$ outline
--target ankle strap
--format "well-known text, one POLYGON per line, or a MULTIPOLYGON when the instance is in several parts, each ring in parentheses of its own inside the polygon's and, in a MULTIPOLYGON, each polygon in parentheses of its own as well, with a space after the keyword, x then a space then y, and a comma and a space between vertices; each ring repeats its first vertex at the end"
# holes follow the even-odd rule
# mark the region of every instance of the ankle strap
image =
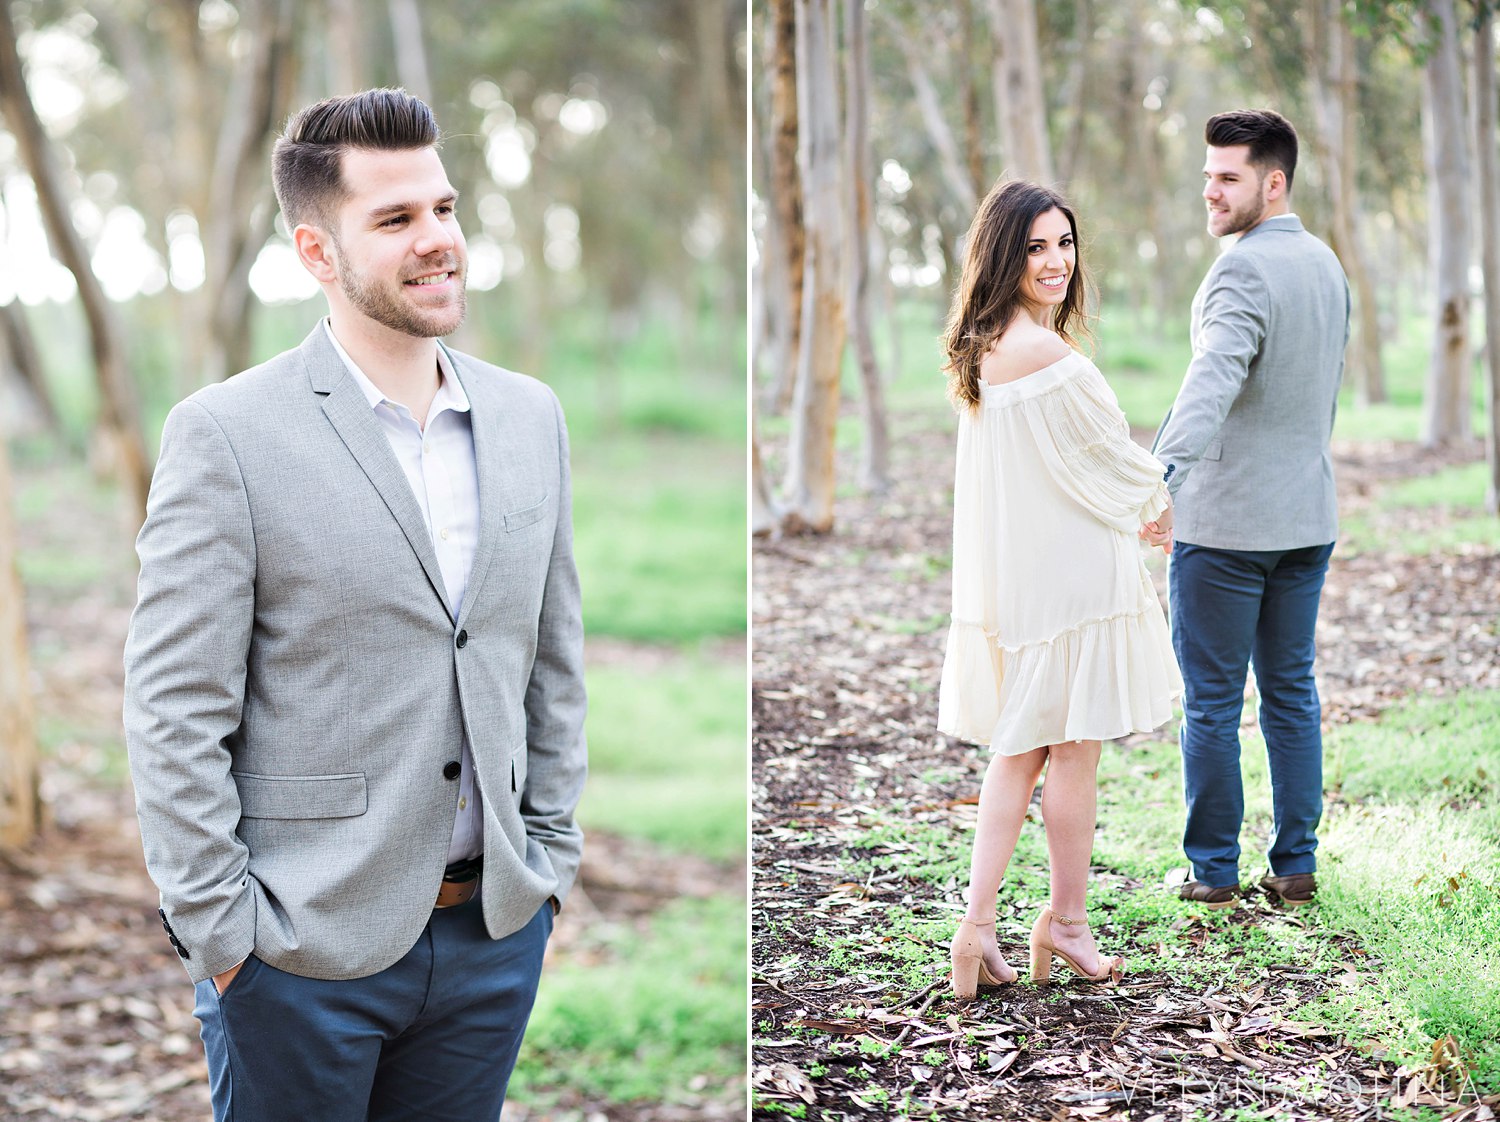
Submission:
POLYGON ((992 926, 995 924, 995 920, 985 921, 976 921, 965 918, 960 922, 965 922, 977 927, 980 926, 992 926))
POLYGON ((1055 921, 1065 925, 1077 925, 1088 926, 1088 919, 1075 919, 1063 916, 1053 911, 1051 918, 1055 921))

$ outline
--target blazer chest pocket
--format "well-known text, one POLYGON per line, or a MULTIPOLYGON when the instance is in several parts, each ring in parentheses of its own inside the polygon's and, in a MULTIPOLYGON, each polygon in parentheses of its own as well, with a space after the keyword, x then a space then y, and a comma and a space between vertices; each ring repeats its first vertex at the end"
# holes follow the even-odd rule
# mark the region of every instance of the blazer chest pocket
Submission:
POLYGON ((305 776, 272 776, 235 772, 232 776, 238 788, 243 817, 273 819, 309 819, 354 817, 364 814, 367 808, 367 792, 366 779, 363 773, 305 776))
POLYGON ((534 524, 542 519, 546 511, 549 496, 544 494, 540 501, 526 508, 504 515, 504 526, 507 533, 514 532, 534 524))
POLYGON ((1218 440, 1213 440, 1207 447, 1202 455, 1203 460, 1218 461, 1222 460, 1222 442, 1218 440))

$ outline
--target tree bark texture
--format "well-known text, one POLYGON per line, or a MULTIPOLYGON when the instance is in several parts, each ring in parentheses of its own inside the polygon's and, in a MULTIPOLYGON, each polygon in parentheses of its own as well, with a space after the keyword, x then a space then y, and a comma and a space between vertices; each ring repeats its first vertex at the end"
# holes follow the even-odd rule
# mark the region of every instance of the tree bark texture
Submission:
POLYGON ((1353 383, 1356 402, 1362 406, 1387 400, 1380 342, 1378 298, 1362 243, 1357 171, 1356 129, 1357 91, 1353 37, 1341 0, 1316 0, 1312 7, 1312 35, 1303 38, 1307 53, 1307 72, 1316 127, 1317 149, 1330 200, 1332 245, 1350 280, 1355 296, 1354 322, 1346 358, 1346 377, 1353 383))
POLYGON ((41 827, 42 806, 38 792, 38 769, 23 593, 17 566, 17 534, 12 512, 12 486, 6 442, 0 438, 0 850, 13 851, 25 845, 41 827))
POLYGON ((137 523, 144 521, 151 466, 143 436, 136 388, 129 378, 124 332, 92 268, 90 255, 70 217, 70 193, 65 186, 57 155, 39 120, 26 87, 10 5, 0 1, 0 112, 16 140, 24 164, 32 179, 54 254, 75 278, 87 320, 101 408, 101 426, 137 523))
POLYGON ((756 537, 779 536, 779 526, 775 503, 766 475, 760 451, 758 435, 752 420, 751 444, 752 466, 752 489, 751 534, 756 537))
POLYGON ((771 202, 779 229, 780 247, 786 264, 788 323, 784 333, 784 348, 775 355, 771 397, 773 412, 783 413, 791 406, 802 331, 804 271, 806 245, 801 174, 799 164, 798 24, 795 0, 772 0, 771 125, 773 137, 771 157, 771 202))
POLYGON ((1049 139, 1046 131, 1047 111, 1041 80, 1036 10, 1034 0, 986 0, 994 47, 993 85, 1001 140, 1003 175, 1051 185, 1055 179, 1049 139))
POLYGON ((1454 0, 1432 0, 1421 23, 1429 32, 1433 45, 1424 67, 1424 135, 1430 191, 1429 234, 1432 283, 1436 299, 1429 370, 1424 396, 1423 443, 1429 447, 1463 439, 1470 434, 1469 290, 1471 178, 1462 79, 1463 66, 1459 40, 1459 23, 1454 0))
POLYGON ((793 397, 787 473, 783 490, 782 529, 789 533, 830 531, 834 523, 835 441, 845 329, 842 208, 838 82, 834 41, 834 0, 797 0, 797 81, 800 130, 799 163, 803 186, 807 243, 797 381, 793 397))
POLYGON ((1486 10, 1477 26, 1475 42, 1475 87, 1480 228, 1486 334, 1486 450, 1488 473, 1485 507, 1490 514, 1500 514, 1500 136, 1497 132, 1497 97, 1494 10, 1486 10))
MULTIPOLYGON (((34 403, 39 417, 50 432, 59 432, 60 424, 55 404, 22 303, 18 298, 7 305, 0 305, 0 360, 6 361, 12 367, 34 403)), ((0 424, 0 440, 5 436, 4 426, 0 424)))
POLYGON ((865 431, 860 468, 860 485, 866 493, 880 494, 889 489, 889 438, 883 387, 874 347, 871 318, 872 287, 871 246, 873 160, 869 140, 869 62, 862 0, 843 0, 845 19, 845 48, 844 55, 847 169, 846 247, 849 254, 849 323, 860 378, 862 415, 865 431))

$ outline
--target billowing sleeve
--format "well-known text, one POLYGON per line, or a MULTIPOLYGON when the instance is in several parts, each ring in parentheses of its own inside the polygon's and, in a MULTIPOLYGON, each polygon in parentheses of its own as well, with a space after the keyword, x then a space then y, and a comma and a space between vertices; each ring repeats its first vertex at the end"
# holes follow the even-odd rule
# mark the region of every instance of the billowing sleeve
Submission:
POLYGON ((1131 439, 1128 424, 1108 384, 1092 365, 1085 362, 1084 368, 1048 392, 1025 403, 1026 419, 1046 468, 1062 490, 1101 521, 1123 532, 1132 533, 1167 509, 1169 501, 1162 462, 1131 439))
POLYGON ((987 444, 982 417, 978 411, 966 411, 960 415, 955 477, 952 570, 952 614, 940 683, 938 724, 940 731, 970 742, 988 744, 998 720, 1001 674, 999 654, 994 638, 996 627, 996 536, 1005 530, 1000 521, 993 453, 987 444))

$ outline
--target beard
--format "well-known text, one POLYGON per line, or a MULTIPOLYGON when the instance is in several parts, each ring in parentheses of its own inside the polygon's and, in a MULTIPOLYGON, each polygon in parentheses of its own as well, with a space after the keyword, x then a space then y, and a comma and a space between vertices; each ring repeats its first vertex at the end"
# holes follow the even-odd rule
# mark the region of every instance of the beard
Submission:
POLYGON ((463 273, 457 255, 451 255, 436 263, 432 268, 446 267, 452 274, 452 283, 457 286, 456 300, 439 308, 424 309, 403 298, 407 287, 399 280, 392 286, 356 272, 336 238, 334 245, 339 261, 338 281, 342 291, 354 307, 371 319, 391 329, 416 338, 429 338, 447 335, 456 330, 466 315, 466 296, 463 273))
POLYGON ((1224 237, 1239 234, 1252 227, 1261 221, 1267 205, 1261 195, 1262 179, 1257 181, 1257 193, 1255 198, 1237 208, 1232 208, 1221 216, 1210 215, 1210 232, 1217 237, 1224 237), (1213 230, 1212 227, 1215 217, 1223 224, 1221 229, 1213 230))

